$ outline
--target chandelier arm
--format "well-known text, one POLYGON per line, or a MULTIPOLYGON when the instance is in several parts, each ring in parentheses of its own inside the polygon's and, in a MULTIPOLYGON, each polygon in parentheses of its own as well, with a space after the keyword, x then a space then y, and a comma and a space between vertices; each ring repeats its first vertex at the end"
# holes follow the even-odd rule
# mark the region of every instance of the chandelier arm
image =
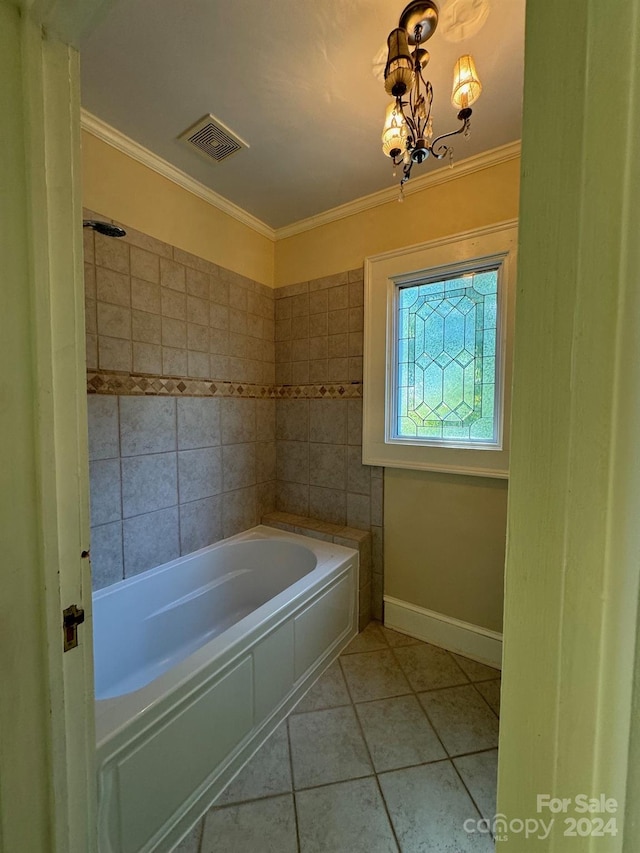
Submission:
POLYGON ((470 121, 471 109, 467 108, 458 114, 458 118, 463 122, 461 127, 456 130, 439 136, 435 138, 429 147, 430 153, 437 159, 443 159, 451 150, 449 146, 443 144, 442 140, 458 135, 467 131, 470 126, 470 121), (462 113, 468 113, 468 115, 462 115, 462 113))

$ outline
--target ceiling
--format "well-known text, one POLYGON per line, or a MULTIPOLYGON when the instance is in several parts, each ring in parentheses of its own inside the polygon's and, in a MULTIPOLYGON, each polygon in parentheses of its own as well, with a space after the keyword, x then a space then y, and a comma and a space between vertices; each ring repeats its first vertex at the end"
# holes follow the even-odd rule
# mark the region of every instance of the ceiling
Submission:
MULTIPOLYGON (((275 229, 392 185, 391 163, 381 152, 380 135, 388 98, 381 81, 374 76, 374 59, 384 62, 386 37, 406 4, 399 0, 170 0, 119 0, 106 20, 81 43, 83 108, 275 229), (177 137, 206 113, 212 113, 251 146, 220 164, 209 163, 177 137)), ((524 0, 442 0, 440 25, 428 45, 431 57, 427 75, 434 87, 434 129, 436 136, 459 126, 450 99, 453 64, 460 53, 473 54, 484 90, 474 109, 471 138, 454 140, 457 161, 520 138, 524 45, 524 0), (468 14, 485 12, 490 11, 480 32, 456 42, 457 30, 444 19, 460 25, 468 14)), ((414 175, 446 167, 431 160, 414 170, 414 175)))

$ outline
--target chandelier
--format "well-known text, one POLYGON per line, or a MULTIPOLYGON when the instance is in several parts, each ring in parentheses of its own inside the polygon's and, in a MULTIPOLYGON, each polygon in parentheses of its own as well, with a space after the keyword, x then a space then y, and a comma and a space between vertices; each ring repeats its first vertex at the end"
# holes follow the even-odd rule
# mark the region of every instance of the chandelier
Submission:
POLYGON ((431 83, 422 75, 429 60, 429 53, 422 45, 434 34, 438 21, 438 8, 433 0, 412 0, 400 15, 399 24, 388 36, 388 56, 384 74, 386 92, 395 99, 387 108, 382 137, 383 153, 392 159, 395 177, 397 167, 402 166, 402 177, 400 183, 401 197, 404 183, 409 179, 413 165, 423 163, 429 155, 441 160, 448 155, 452 166, 453 149, 445 143, 446 139, 463 133, 467 138, 470 131, 471 106, 480 96, 482 89, 472 57, 468 55, 460 56, 454 67, 452 103, 459 111, 457 117, 463 124, 456 130, 433 138, 432 104, 433 90, 431 83))

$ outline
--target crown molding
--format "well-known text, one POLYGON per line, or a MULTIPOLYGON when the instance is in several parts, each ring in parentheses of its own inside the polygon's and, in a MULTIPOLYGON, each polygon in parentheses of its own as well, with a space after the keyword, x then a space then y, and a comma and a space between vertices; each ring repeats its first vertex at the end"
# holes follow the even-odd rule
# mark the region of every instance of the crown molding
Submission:
MULTIPOLYGON (((521 152, 521 144, 519 140, 465 159, 455 164, 453 169, 443 167, 438 170, 410 180, 404 187, 404 196, 416 193, 517 158, 521 152)), ((303 220, 275 229, 275 239, 279 240, 296 235, 398 199, 398 184, 395 185, 335 207, 303 220)))
POLYGON ((141 145, 82 108, 81 113, 81 127, 94 136, 207 202, 216 208, 272 241, 275 241, 275 230, 240 207, 236 205, 141 145))
MULTIPOLYGON (((274 229, 249 213, 87 111, 81 109, 81 125, 84 130, 207 202, 216 208, 272 241, 287 238, 396 200, 398 192, 397 184, 283 227, 274 229)), ((405 196, 413 194, 517 158, 522 150, 519 140, 462 160, 451 169, 445 167, 411 180, 405 185, 404 192, 405 196)))

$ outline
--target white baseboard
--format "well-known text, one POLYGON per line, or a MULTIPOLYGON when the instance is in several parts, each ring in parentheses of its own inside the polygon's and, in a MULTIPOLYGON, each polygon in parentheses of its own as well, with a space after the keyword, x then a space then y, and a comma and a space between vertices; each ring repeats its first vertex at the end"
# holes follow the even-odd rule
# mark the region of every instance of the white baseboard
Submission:
POLYGON ((462 655, 485 664, 501 669, 502 655, 502 634, 387 596, 384 596, 384 623, 386 627, 462 655))

